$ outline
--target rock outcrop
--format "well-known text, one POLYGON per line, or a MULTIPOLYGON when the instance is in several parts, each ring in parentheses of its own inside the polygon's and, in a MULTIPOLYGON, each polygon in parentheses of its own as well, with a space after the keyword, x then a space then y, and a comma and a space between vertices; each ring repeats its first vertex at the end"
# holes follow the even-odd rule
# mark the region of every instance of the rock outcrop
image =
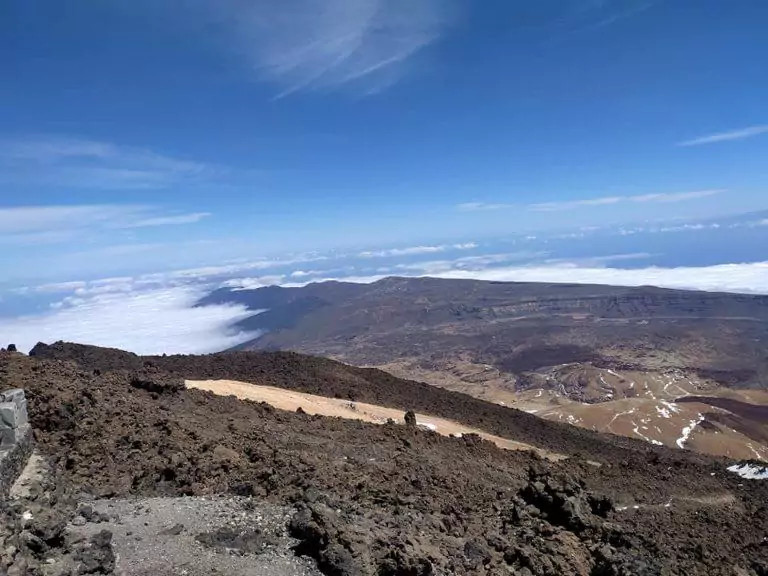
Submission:
POLYGON ((0 499, 6 498, 12 485, 20 474, 28 459, 32 449, 32 439, 31 428, 28 421, 27 404, 24 391, 20 389, 13 389, 0 393, 0 499))

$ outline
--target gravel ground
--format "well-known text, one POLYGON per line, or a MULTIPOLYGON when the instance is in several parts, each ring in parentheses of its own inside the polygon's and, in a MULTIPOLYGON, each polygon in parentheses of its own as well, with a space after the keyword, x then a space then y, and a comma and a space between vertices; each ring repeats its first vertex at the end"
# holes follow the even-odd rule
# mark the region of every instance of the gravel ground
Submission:
POLYGON ((113 532, 112 543, 116 558, 116 574, 127 576, 190 576, 220 574, 235 576, 315 576, 320 574, 313 561, 296 556, 291 548, 297 542, 287 535, 286 524, 292 513, 290 509, 261 503, 249 498, 229 497, 181 497, 108 500, 87 502, 81 509, 92 508, 93 514, 87 513, 91 520, 76 516, 69 528, 74 535, 89 538, 105 529, 113 532))

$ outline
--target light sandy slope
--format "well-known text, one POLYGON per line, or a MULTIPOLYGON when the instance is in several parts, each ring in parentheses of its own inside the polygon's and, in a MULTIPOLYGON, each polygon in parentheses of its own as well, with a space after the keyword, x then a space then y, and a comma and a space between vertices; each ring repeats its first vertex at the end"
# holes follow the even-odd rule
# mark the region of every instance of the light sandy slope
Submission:
MULTIPOLYGON (((404 411, 376 405, 326 397, 287 390, 279 388, 226 380, 193 381, 187 379, 186 384, 187 388, 206 390, 219 395, 233 395, 239 398, 268 403, 278 409, 296 411, 299 407, 308 414, 353 419, 380 424, 386 423, 390 419, 402 424, 404 411)), ((418 425, 444 435, 453 435, 476 434, 504 449, 513 450, 533 450, 550 459, 562 459, 563 456, 540 450, 529 445, 489 434, 476 428, 472 428, 450 420, 417 413, 416 417, 418 425)))

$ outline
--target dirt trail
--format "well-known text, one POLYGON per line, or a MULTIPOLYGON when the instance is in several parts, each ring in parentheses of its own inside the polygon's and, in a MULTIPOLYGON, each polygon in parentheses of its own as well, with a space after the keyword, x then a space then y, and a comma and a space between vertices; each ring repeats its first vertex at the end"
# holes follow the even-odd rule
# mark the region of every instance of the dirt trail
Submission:
MULTIPOLYGON (((293 391, 279 388, 229 380, 185 380, 187 388, 204 390, 225 396, 233 395, 238 398, 267 403, 276 408, 293 412, 300 408, 308 414, 345 418, 380 424, 384 424, 390 419, 402 423, 403 415, 402 411, 377 405, 332 398, 293 391)), ((553 461, 565 459, 564 455, 541 450, 530 445, 486 433, 479 429, 469 427, 447 419, 416 413, 417 424, 446 436, 455 435, 476 434, 504 449, 511 450, 532 450, 553 461)))
POLYGON ((228 574, 240 576, 323 576, 311 559, 297 556, 291 548, 299 542, 287 535, 286 526, 294 511, 289 507, 273 506, 254 499, 222 496, 218 497, 147 498, 98 500, 87 504, 99 520, 69 524, 69 531, 83 538, 92 538, 104 529, 112 532, 112 543, 116 556, 116 573, 124 576, 207 576, 213 574, 228 574))

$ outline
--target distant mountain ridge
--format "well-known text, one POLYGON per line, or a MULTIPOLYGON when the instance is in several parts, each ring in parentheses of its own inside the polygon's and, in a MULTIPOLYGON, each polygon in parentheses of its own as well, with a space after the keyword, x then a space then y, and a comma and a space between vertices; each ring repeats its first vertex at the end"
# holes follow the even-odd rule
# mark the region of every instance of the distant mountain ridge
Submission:
POLYGON ((369 284, 334 282, 310 284, 301 288, 283 288, 275 286, 250 290, 219 289, 201 299, 196 306, 235 302, 255 311, 265 311, 236 323, 237 328, 270 332, 237 347, 238 349, 293 348, 295 342, 327 348, 335 340, 354 331, 354 338, 369 333, 416 326, 435 327, 445 323, 458 322, 475 327, 476 322, 533 321, 557 318, 568 324, 569 317, 585 315, 583 319, 595 322, 602 320, 645 322, 703 321, 729 323, 768 323, 768 296, 666 289, 653 287, 616 287, 596 285, 490 282, 425 278, 397 278, 393 277, 369 284))
POLYGON ((751 410, 702 420, 703 425, 690 426, 703 415, 720 411, 713 402, 688 404, 671 413, 664 404, 686 396, 709 397, 727 396, 744 404, 768 405, 768 296, 664 289, 653 287, 618 287, 595 285, 485 282, 481 281, 391 277, 369 284, 335 282, 310 284, 302 288, 271 287, 252 290, 217 290, 197 304, 236 303, 261 312, 238 323, 236 329, 259 331, 260 336, 235 348, 239 350, 284 350, 326 356, 354 365, 379 367, 403 378, 422 381, 535 413, 543 417, 674 446, 680 443, 699 450, 738 457, 768 458, 764 423, 750 421, 751 410), (682 440, 685 427, 697 429, 682 440))
MULTIPOLYGON (((250 309, 267 311, 237 323, 239 327, 274 331, 237 347, 241 349, 283 347, 293 349, 294 341, 309 345, 314 341, 322 349, 348 334, 358 339, 364 335, 417 327, 423 330, 457 322, 474 333, 488 329, 483 323, 496 324, 507 321, 523 322, 529 333, 532 323, 543 332, 547 331, 546 321, 556 318, 565 327, 576 327, 579 321, 599 325, 600 321, 628 321, 644 327, 653 319, 668 332, 675 332, 675 325, 681 321, 720 323, 768 323, 768 296, 677 290, 649 287, 615 287, 596 285, 492 282, 423 278, 393 278, 367 284, 335 282, 310 284, 302 288, 269 287, 252 290, 217 290, 199 301, 197 305, 216 303, 236 303, 245 305, 250 309)), ((614 322, 617 331, 622 324, 614 322)))

